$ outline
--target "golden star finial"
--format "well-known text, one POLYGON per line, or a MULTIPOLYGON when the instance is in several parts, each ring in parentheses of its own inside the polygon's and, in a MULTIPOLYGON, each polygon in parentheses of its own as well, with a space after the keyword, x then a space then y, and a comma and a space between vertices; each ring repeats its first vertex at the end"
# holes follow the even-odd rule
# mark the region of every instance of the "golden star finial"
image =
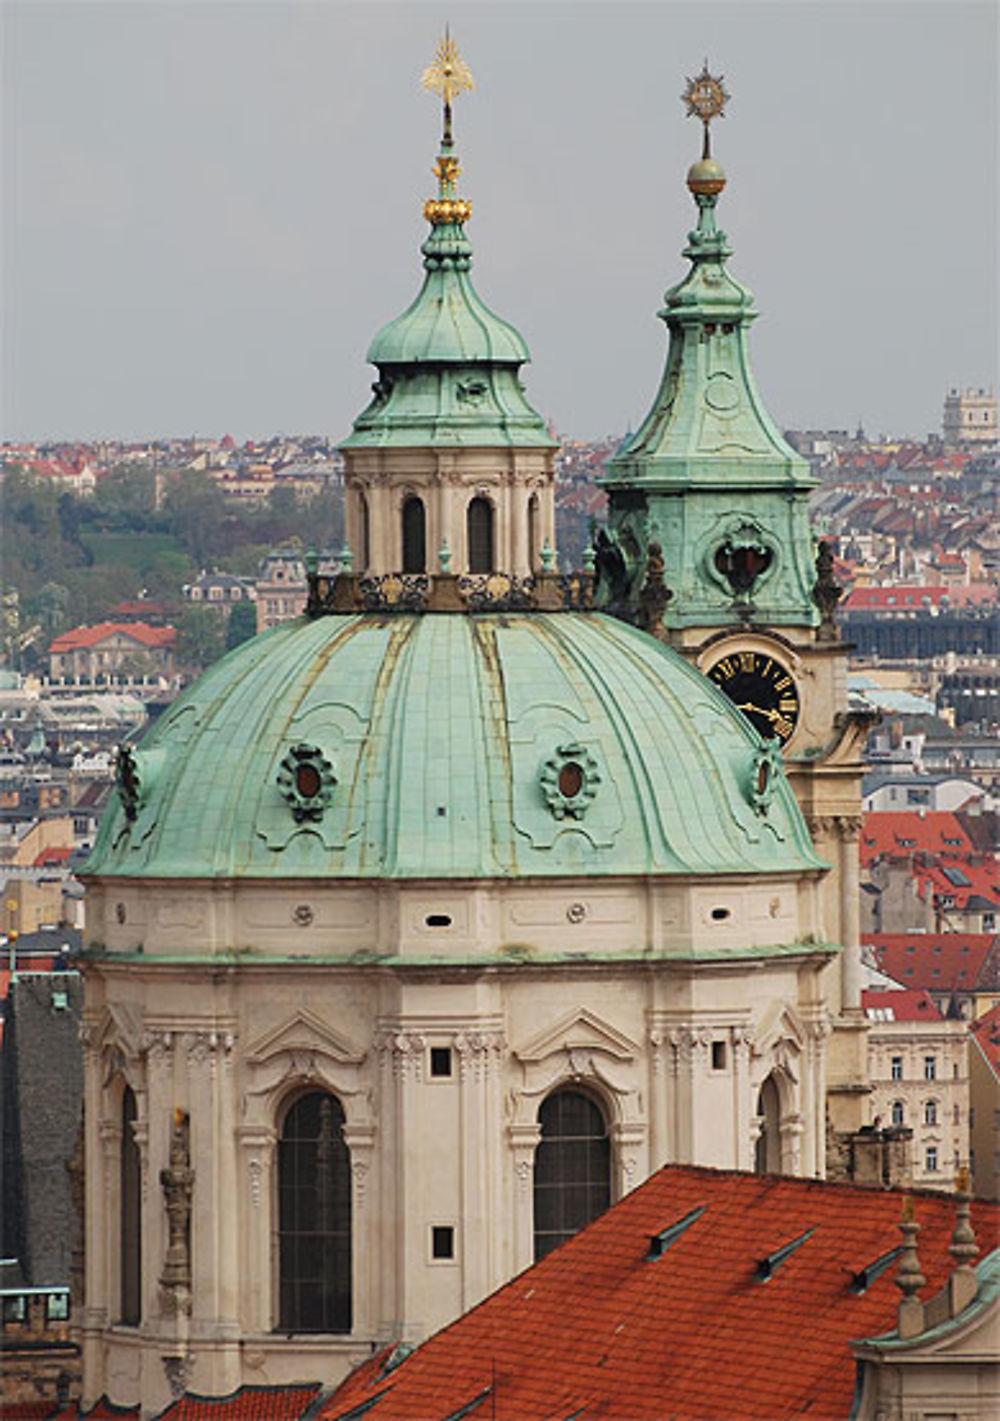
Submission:
POLYGON ((706 58, 701 73, 687 81, 687 86, 681 97, 687 108, 687 115, 699 117, 704 127, 703 159, 710 156, 709 124, 715 118, 724 116, 724 110, 730 96, 723 83, 723 75, 713 76, 709 71, 706 58))
POLYGON ((421 81, 424 87, 439 94, 449 109, 454 98, 463 91, 474 89, 474 83, 471 71, 462 59, 457 46, 447 29, 439 44, 432 64, 424 70, 421 81))

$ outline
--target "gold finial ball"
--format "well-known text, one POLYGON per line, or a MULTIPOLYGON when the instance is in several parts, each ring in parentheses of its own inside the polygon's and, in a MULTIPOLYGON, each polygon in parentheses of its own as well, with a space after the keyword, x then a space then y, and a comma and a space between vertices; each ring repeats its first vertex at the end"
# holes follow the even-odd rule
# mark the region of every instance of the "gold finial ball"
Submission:
POLYGON ((711 158, 702 158, 690 166, 687 175, 687 185, 692 194, 709 195, 719 195, 726 185, 726 175, 720 164, 711 158))

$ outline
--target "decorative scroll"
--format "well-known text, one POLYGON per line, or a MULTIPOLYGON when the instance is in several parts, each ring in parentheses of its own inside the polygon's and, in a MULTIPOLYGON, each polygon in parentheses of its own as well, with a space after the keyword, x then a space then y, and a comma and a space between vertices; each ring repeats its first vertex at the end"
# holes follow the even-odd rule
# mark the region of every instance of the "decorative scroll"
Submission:
POLYGON ((535 605, 535 579, 531 577, 519 578, 507 573, 496 572, 487 574, 459 577, 458 582, 459 591, 469 611, 496 611, 534 610, 535 605))
POLYGON ((361 609, 367 611, 392 611, 419 612, 425 610, 430 583, 427 574, 400 574, 393 573, 382 576, 363 576, 359 579, 358 588, 361 609))
POLYGON ((522 578, 503 572, 476 575, 414 574, 355 575, 345 571, 337 576, 310 572, 306 613, 310 617, 363 612, 417 614, 430 611, 443 612, 504 613, 541 610, 558 611, 587 611, 593 607, 595 575, 588 567, 563 576, 553 570, 522 578))

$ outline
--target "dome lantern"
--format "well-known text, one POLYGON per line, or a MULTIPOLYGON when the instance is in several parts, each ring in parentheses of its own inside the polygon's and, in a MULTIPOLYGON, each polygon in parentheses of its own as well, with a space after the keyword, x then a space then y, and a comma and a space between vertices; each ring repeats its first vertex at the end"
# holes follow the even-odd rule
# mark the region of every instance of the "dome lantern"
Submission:
POLYGON ((464 228, 473 208, 458 186, 461 169, 455 149, 452 105, 457 95, 473 87, 472 75, 447 30, 421 82, 443 100, 443 131, 434 169, 438 192, 423 205, 430 229, 421 247, 425 279, 412 305, 376 333, 367 358, 378 369, 372 399, 341 446, 345 456, 345 505, 348 534, 359 555, 358 571, 376 574, 430 572, 434 549, 448 542, 457 576, 501 571, 521 578, 539 568, 543 539, 554 540, 553 452, 557 445, 541 415, 528 403, 519 373, 530 353, 520 333, 483 303, 471 280, 472 246, 464 228))

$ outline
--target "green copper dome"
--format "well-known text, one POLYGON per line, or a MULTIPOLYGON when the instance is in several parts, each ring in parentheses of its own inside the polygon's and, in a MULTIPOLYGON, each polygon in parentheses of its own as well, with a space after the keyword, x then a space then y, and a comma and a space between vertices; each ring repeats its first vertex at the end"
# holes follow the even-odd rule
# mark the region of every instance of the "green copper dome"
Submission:
POLYGON ((369 362, 379 367, 417 363, 455 363, 493 362, 519 365, 531 359, 527 346, 517 330, 492 312, 478 296, 470 276, 472 246, 460 224, 435 226, 421 248, 426 273, 422 288, 408 310, 386 325, 375 337, 366 356, 369 362))
POLYGON ((159 878, 478 878, 641 874, 712 875, 820 869, 798 806, 774 755, 716 687, 674 652, 620 621, 597 614, 428 615, 336 615, 286 623, 240 647, 211 669, 167 711, 119 768, 119 789, 86 868, 89 874, 159 878))
POLYGON ((408 309, 381 329, 370 346, 367 359, 380 371, 369 406, 358 416, 343 449, 444 446, 485 447, 557 447, 543 420, 527 401, 519 375, 520 366, 530 359, 527 345, 516 329, 489 309, 476 292, 470 276, 472 249, 463 225, 471 214, 471 204, 457 195, 458 161, 453 153, 449 119, 435 169, 439 182, 438 197, 424 204, 431 231, 422 246, 425 274, 422 288, 408 309))

